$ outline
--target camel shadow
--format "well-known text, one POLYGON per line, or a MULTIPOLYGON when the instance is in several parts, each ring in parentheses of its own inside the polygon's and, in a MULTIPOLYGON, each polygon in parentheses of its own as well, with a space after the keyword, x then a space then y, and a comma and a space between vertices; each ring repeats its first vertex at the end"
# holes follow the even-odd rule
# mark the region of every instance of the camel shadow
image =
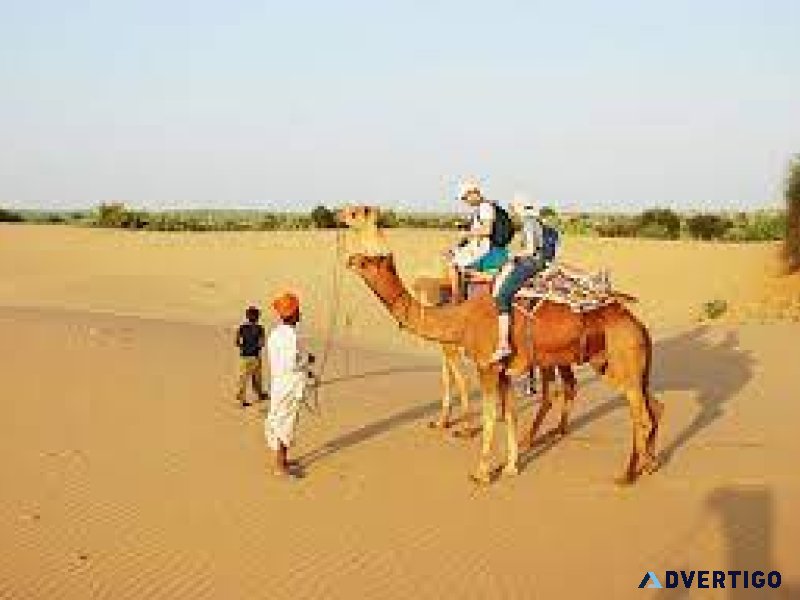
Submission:
MULTIPOLYGON (((661 392, 674 391, 694 391, 697 409, 690 423, 681 430, 661 451, 660 460, 665 464, 671 460, 676 452, 692 441, 707 428, 725 415, 729 402, 752 379, 755 361, 750 352, 741 348, 738 334, 729 330, 722 339, 715 340, 709 339, 707 328, 701 327, 656 344, 652 376, 652 389, 658 398, 661 392)), ((670 408, 668 403, 665 408, 668 419, 670 408)))
MULTIPOLYGON (((749 572, 762 571, 765 577, 777 568, 774 553, 775 541, 774 494, 768 487, 761 485, 744 486, 734 485, 714 489, 706 496, 704 508, 708 515, 710 525, 720 525, 724 542, 724 565, 725 571, 749 572)), ((762 588, 744 587, 741 574, 737 576, 736 588, 728 574, 725 591, 719 593, 732 600, 765 596, 790 599, 800 597, 800 589, 795 582, 781 580, 779 588, 772 589, 766 585, 762 588)), ((691 591, 679 584, 679 588, 662 588, 657 595, 681 598, 689 597, 691 591)), ((690 562, 682 565, 669 565, 669 569, 689 571, 708 568, 707 565, 690 562)), ((697 531, 694 536, 701 537, 702 531, 697 531)), ((685 553, 685 546, 681 543, 681 553, 685 553)), ((693 560, 703 560, 694 554, 693 560)), ((696 544, 688 543, 693 548, 696 544)))
POLYGON ((413 406, 338 436, 325 442, 320 446, 302 455, 298 460, 305 469, 315 463, 348 448, 355 446, 380 436, 406 423, 417 421, 429 416, 440 408, 440 402, 431 402, 426 404, 413 406))
MULTIPOLYGON (((692 391, 698 408, 690 423, 677 433, 660 452, 661 463, 668 463, 680 449, 689 443, 725 414, 727 404, 746 384, 752 377, 755 359, 739 345, 738 333, 728 332, 720 339, 715 339, 708 328, 699 327, 660 341, 654 344, 651 387, 656 398, 669 391, 692 391)), ((337 437, 303 456, 302 461, 306 466, 347 448, 352 447, 412 421, 420 420, 433 414, 440 406, 439 401, 413 406, 337 437)), ((622 397, 615 395, 581 413, 570 422, 569 432, 574 433, 582 430, 626 405, 622 397)), ((440 365, 424 365, 380 369, 326 380, 322 386, 379 376, 439 371, 440 365)), ((524 469, 529 463, 545 454, 557 445, 561 439, 551 436, 542 442, 520 453, 520 467, 524 469)), ((670 407, 667 402, 665 416, 669 419, 670 407)), ((577 407, 584 398, 579 390, 577 407)))
POLYGON ((342 383, 379 377, 397 374, 426 373, 437 372, 441 371, 441 365, 436 365, 426 364, 424 365, 378 369, 342 376, 321 380, 320 387, 342 383))
MULTIPOLYGON (((752 377, 755 360, 748 352, 740 347, 738 333, 728 331, 721 340, 711 339, 710 330, 705 327, 699 327, 654 343, 651 377, 651 390, 656 398, 662 399, 663 393, 674 391, 694 391, 697 410, 690 423, 681 430, 660 450, 659 459, 662 464, 668 464, 677 452, 725 414, 727 404, 746 384, 752 377)), ((619 409, 626 408, 626 402, 618 393, 589 409, 570 421, 568 437, 619 409)), ((537 444, 520 454, 520 465, 523 469, 533 460, 540 457, 556 446, 560 439, 547 433, 537 444)), ((579 387, 576 407, 585 399, 579 387)), ((665 401, 665 419, 669 419, 670 405, 665 401)))

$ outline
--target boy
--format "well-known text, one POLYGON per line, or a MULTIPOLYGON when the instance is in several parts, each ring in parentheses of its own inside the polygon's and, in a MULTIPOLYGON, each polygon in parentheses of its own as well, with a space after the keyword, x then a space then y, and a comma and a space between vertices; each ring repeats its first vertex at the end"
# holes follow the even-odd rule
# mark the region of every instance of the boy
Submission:
POLYGON ((505 232, 499 232, 496 221, 502 218, 505 225, 508 215, 493 203, 486 200, 478 182, 474 180, 466 180, 460 186, 459 199, 474 209, 464 241, 445 254, 450 263, 448 271, 453 302, 458 304, 462 299, 462 272, 467 269, 473 269, 482 272, 491 272, 501 267, 508 260, 508 251, 506 247, 509 241, 507 237, 511 232, 510 228, 505 232))
POLYGON ((238 327, 235 344, 240 349, 240 371, 238 385, 237 398, 241 407, 244 408, 252 405, 246 399, 246 393, 247 381, 250 380, 253 388, 260 401, 265 398, 262 386, 262 369, 261 352, 264 345, 265 331, 262 325, 258 323, 260 316, 260 312, 258 308, 251 306, 246 309, 245 315, 246 321, 238 327))
POLYGON ((288 448, 292 442, 299 409, 305 390, 308 366, 314 362, 314 355, 302 355, 299 350, 296 328, 300 320, 300 305, 297 296, 292 293, 284 293, 273 301, 272 306, 281 322, 270 333, 267 343, 271 379, 270 394, 270 406, 265 425, 265 434, 269 447, 276 452, 275 475, 289 475, 288 448))

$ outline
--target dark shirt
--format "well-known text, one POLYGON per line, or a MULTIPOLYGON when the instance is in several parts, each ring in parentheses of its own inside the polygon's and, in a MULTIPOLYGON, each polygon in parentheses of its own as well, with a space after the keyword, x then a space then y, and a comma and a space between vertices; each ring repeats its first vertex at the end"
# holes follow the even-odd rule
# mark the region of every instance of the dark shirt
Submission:
POLYGON ((240 349, 240 355, 243 357, 256 357, 260 356, 261 351, 264 341, 265 331, 263 326, 259 324, 246 322, 239 326, 237 337, 237 344, 240 349))

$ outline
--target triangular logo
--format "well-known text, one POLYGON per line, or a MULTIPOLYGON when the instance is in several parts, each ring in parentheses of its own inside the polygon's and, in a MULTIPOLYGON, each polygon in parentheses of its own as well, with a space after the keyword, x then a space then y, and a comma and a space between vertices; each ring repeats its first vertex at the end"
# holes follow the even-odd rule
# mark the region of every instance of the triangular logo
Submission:
POLYGON ((648 571, 643 578, 641 582, 638 587, 641 588, 656 588, 660 589, 663 587, 656 575, 653 571, 648 571))

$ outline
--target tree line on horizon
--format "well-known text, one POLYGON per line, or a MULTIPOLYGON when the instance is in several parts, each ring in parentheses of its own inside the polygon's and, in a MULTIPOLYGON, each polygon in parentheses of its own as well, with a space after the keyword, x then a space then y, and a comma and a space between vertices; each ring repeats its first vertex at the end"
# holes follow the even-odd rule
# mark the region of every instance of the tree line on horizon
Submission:
MULTIPOLYGON (((634 214, 559 213, 551 207, 541 208, 541 217, 566 234, 606 237, 634 237, 665 240, 687 239, 732 241, 737 242, 785 240, 785 252, 790 268, 800 269, 800 154, 789 164, 784 189, 785 209, 773 211, 680 213, 668 208, 653 208, 634 214)), ((203 210, 166 211, 146 211, 132 209, 119 202, 103 203, 93 211, 52 212, 0 210, 0 222, 60 223, 97 227, 158 231, 254 231, 332 229, 342 226, 336 220, 334 210, 321 204, 307 213, 285 213, 261 211, 203 210)), ((418 228, 456 230, 466 227, 467 221, 463 215, 418 213, 383 210, 379 224, 386 228, 418 228)))

